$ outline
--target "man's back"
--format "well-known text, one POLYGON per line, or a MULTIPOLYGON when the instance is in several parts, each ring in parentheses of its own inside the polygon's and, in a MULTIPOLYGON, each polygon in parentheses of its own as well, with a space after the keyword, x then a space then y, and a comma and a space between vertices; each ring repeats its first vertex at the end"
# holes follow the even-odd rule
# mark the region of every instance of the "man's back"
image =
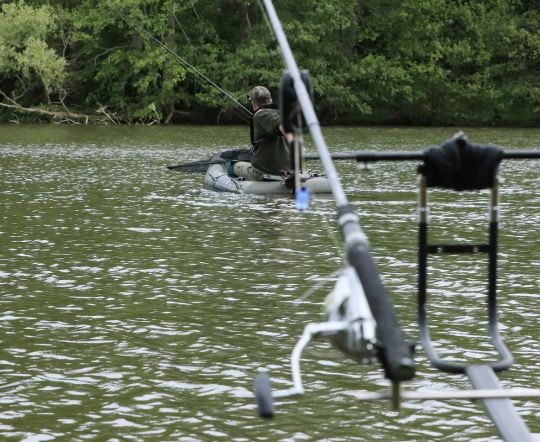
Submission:
POLYGON ((255 168, 265 173, 272 174, 281 174, 282 171, 289 169, 290 158, 288 149, 281 132, 280 127, 280 116, 278 110, 267 107, 261 107, 255 113, 253 117, 254 135, 253 143, 255 150, 251 163, 255 168))

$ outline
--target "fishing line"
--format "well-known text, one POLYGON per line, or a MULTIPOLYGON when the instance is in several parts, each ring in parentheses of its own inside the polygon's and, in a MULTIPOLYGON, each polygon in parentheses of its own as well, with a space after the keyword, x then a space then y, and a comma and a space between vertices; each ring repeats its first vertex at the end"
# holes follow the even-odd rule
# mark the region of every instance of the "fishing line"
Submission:
MULTIPOLYGON (((243 105, 230 94, 214 82, 194 66, 185 59, 180 56, 161 41, 134 21, 131 19, 118 12, 122 19, 134 27, 156 43, 159 46, 177 59, 185 67, 189 68, 199 79, 203 79, 214 87, 225 96, 232 100, 235 103, 251 118, 253 113, 243 105)), ((244 122, 249 122, 249 120, 245 119, 245 116, 239 113, 244 122)))
POLYGON ((335 248, 339 253, 334 254, 344 262, 347 262, 347 258, 344 250, 341 244, 340 239, 334 227, 333 229, 330 224, 330 220, 332 220, 332 225, 335 226, 335 219, 329 217, 324 214, 321 218, 324 230, 326 230, 328 237, 335 248))
MULTIPOLYGON (((271 24, 266 10, 263 5, 261 0, 258 0, 257 2, 260 8, 263 19, 265 22, 270 31, 271 35, 272 35, 275 42, 277 43, 277 39, 273 28, 271 24)), ((277 45, 280 50, 282 49, 277 45)))
POLYGON ((320 279, 317 283, 305 292, 298 298, 291 302, 296 306, 303 302, 314 293, 320 289, 324 286, 331 282, 335 282, 336 278, 340 276, 343 271, 343 268, 341 268, 324 277, 320 279))
MULTIPOLYGON (((343 271, 343 267, 328 275, 323 279, 322 279, 298 298, 293 301, 293 305, 299 305, 314 293, 330 282, 335 281, 336 278, 340 276, 343 271)), ((323 230, 326 230, 328 237, 335 247, 334 252, 339 251, 339 252, 334 254, 343 262, 347 262, 347 259, 336 234, 335 229, 331 229, 329 219, 324 213, 321 218, 323 226, 323 230)))

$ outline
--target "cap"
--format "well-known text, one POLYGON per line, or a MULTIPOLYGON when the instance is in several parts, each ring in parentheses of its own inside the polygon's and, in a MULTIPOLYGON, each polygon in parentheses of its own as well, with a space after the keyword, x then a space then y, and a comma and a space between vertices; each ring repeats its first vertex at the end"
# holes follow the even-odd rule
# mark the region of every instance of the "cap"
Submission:
POLYGON ((267 103, 267 102, 271 101, 271 96, 270 92, 266 87, 262 86, 255 86, 251 91, 249 95, 250 101, 261 104, 267 103))

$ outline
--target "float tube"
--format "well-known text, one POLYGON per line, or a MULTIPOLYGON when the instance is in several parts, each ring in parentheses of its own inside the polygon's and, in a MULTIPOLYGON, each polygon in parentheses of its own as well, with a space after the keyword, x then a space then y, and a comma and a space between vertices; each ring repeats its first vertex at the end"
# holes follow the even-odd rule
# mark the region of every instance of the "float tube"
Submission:
MULTIPOLYGON (((248 181, 242 178, 235 177, 228 175, 226 164, 230 161, 249 161, 250 155, 250 149, 234 149, 217 153, 210 159, 208 168, 204 177, 204 186, 212 190, 238 193, 253 194, 292 194, 294 191, 294 180, 292 180, 290 185, 285 181, 284 176, 276 175, 264 175, 262 181, 248 181)), ((328 179, 321 175, 309 171, 301 174, 301 179, 303 187, 307 188, 311 194, 331 193, 331 189, 328 179)))

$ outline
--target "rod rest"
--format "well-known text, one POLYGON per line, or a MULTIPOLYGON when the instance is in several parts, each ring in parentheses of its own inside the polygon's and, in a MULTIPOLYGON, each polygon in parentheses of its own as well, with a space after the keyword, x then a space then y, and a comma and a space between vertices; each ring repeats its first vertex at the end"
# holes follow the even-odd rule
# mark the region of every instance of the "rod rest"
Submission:
POLYGON ((482 146, 469 143, 461 131, 439 147, 428 149, 426 152, 424 165, 419 167, 419 189, 418 226, 419 230, 418 279, 418 320, 421 340, 428 357, 434 366, 444 371, 456 373, 465 373, 469 366, 440 358, 431 342, 427 317, 427 301, 428 255, 435 253, 486 253, 488 258, 487 314, 489 323, 489 332, 492 343, 499 356, 499 360, 490 363, 489 368, 497 372, 509 368, 513 363, 513 357, 499 335, 497 320, 497 268, 499 205, 499 181, 497 175, 497 168, 503 156, 503 150, 495 146, 482 146), (428 199, 428 187, 438 187, 460 191, 492 188, 489 209, 488 244, 429 244, 428 239, 429 212, 428 199))

